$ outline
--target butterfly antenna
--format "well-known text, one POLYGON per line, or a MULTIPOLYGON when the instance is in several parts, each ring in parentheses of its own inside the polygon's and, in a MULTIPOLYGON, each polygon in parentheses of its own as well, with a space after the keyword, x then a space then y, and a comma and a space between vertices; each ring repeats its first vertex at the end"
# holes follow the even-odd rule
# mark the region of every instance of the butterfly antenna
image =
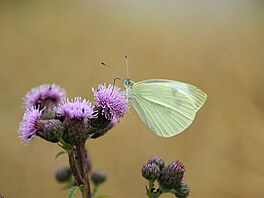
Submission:
POLYGON ((110 66, 103 62, 100 63, 104 66, 105 66, 118 73, 124 77, 126 77, 124 74, 118 71, 110 66))
POLYGON ((126 70, 126 78, 129 78, 129 74, 128 65, 128 56, 126 54, 125 56, 126 70))
POLYGON ((114 86, 116 85, 116 80, 118 80, 122 81, 123 80, 117 77, 114 79, 113 87, 114 86))
POLYGON ((114 90, 114 88, 116 84, 116 80, 118 80, 122 81, 123 80, 117 77, 114 79, 114 83, 113 83, 111 95, 112 95, 112 94, 114 90))

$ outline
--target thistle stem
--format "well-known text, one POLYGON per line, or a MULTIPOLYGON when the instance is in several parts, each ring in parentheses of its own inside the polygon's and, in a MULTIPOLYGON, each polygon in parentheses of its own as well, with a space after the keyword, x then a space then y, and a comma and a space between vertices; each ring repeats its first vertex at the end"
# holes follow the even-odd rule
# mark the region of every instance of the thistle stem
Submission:
POLYGON ((79 171, 81 177, 84 183, 82 183, 86 186, 82 188, 80 188, 82 192, 83 198, 91 198, 91 192, 89 179, 88 174, 88 167, 87 152, 85 147, 85 143, 82 144, 77 146, 76 145, 73 149, 73 152, 75 164, 77 168, 79 171))
POLYGON ((83 184, 84 186, 84 181, 81 176, 80 172, 76 166, 72 150, 68 150, 67 153, 68 151, 69 162, 72 172, 73 176, 75 180, 79 186, 83 184))

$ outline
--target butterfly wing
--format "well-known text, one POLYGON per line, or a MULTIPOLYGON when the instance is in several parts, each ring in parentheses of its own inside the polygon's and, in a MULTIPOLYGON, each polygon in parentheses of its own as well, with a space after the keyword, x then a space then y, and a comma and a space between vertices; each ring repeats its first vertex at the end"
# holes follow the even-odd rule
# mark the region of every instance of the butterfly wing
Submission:
POLYGON ((178 134, 185 130, 193 121, 195 117, 196 113, 201 107, 204 103, 206 99, 206 94, 197 88, 193 86, 188 84, 175 81, 167 80, 146 80, 134 84, 131 89, 129 93, 129 97, 134 107, 142 119, 148 126, 151 129, 158 135, 164 137, 170 137, 178 134))
POLYGON ((207 98, 207 97, 206 93, 205 93, 196 87, 190 84, 177 81, 161 79, 149 79, 151 80, 147 80, 139 82, 137 83, 142 84, 140 83, 146 84, 151 83, 149 84, 162 85, 168 86, 170 87, 178 90, 189 98, 190 98, 191 101, 193 105, 197 112, 201 108, 205 102, 207 98))

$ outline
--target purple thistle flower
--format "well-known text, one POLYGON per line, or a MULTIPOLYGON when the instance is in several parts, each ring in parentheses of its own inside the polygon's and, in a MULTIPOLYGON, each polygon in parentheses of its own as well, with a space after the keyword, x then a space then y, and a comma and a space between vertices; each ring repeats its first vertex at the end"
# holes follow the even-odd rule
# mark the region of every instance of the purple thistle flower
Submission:
POLYGON ((39 106, 41 109, 44 108, 45 104, 46 101, 50 101, 54 103, 54 107, 55 106, 61 102, 66 96, 66 92, 59 86, 55 84, 44 84, 37 87, 33 88, 28 92, 24 98, 24 103, 26 107, 26 108, 30 108, 32 106, 39 106))
POLYGON ((34 138, 37 132, 37 130, 38 120, 40 119, 42 112, 42 110, 40 110, 37 108, 33 106, 32 107, 27 109, 26 112, 25 112, 19 127, 20 137, 20 139, 27 143, 34 138))
POLYGON ((81 97, 75 97, 73 100, 72 98, 70 102, 69 99, 64 100, 59 106, 54 108, 57 113, 64 117, 69 117, 67 118, 81 120, 87 118, 89 119, 94 118, 96 117, 95 113, 93 110, 91 103, 85 99, 82 100, 81 97))
POLYGON ((126 93, 122 91, 117 87, 109 84, 107 88, 105 83, 103 86, 101 83, 96 91, 93 87, 92 91, 93 91, 96 102, 96 106, 101 110, 101 115, 102 113, 105 117, 105 118, 109 120, 114 119, 120 120, 120 118, 124 117, 125 114, 128 109, 128 105, 127 100, 125 94, 126 93))

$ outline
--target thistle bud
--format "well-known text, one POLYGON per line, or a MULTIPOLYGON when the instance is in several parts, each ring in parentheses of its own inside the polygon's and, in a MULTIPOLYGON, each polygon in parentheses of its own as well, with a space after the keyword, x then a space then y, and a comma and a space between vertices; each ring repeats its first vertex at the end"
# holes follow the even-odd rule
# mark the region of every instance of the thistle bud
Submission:
POLYGON ((176 190, 175 196, 178 198, 186 198, 188 197, 190 192, 190 188, 189 188, 188 184, 182 181, 181 182, 179 186, 176 190))
POLYGON ((169 164, 162 169, 160 177, 159 176, 158 181, 160 185, 163 189, 174 189, 178 188, 180 184, 184 174, 185 170, 183 163, 179 162, 181 161, 176 161, 169 164))
POLYGON ((97 170, 93 172, 91 176, 91 179, 95 186, 97 186, 105 182, 107 178, 107 175, 105 171, 99 170, 97 170))
POLYGON ((64 182, 70 181, 72 177, 72 173, 70 167, 61 167, 57 169, 55 173, 55 179, 59 182, 61 183, 64 182))
POLYGON ((159 166, 155 163, 147 163, 145 164, 144 164, 141 170, 142 176, 146 179, 152 182, 156 180, 158 178, 159 178, 161 172, 160 171, 159 166))
POLYGON ((38 128, 37 132, 36 133, 37 136, 41 137, 46 140, 52 142, 58 142, 61 136, 62 136, 63 130, 63 125, 59 120, 51 119, 49 120, 39 120, 37 124, 38 128))
POLYGON ((66 118, 63 123, 64 128, 63 137, 64 141, 72 145, 80 145, 85 142, 88 136, 88 134, 89 124, 84 120, 73 120, 66 118))
POLYGON ((151 157, 148 161, 148 163, 153 163, 157 164, 161 171, 163 168, 165 163, 164 162, 162 158, 157 156, 153 156, 155 157, 151 157))
POLYGON ((111 129, 115 126, 116 122, 115 120, 112 120, 105 128, 101 129, 96 129, 92 132, 90 132, 92 135, 89 134, 91 138, 95 139, 96 138, 100 137, 105 134, 111 129))

